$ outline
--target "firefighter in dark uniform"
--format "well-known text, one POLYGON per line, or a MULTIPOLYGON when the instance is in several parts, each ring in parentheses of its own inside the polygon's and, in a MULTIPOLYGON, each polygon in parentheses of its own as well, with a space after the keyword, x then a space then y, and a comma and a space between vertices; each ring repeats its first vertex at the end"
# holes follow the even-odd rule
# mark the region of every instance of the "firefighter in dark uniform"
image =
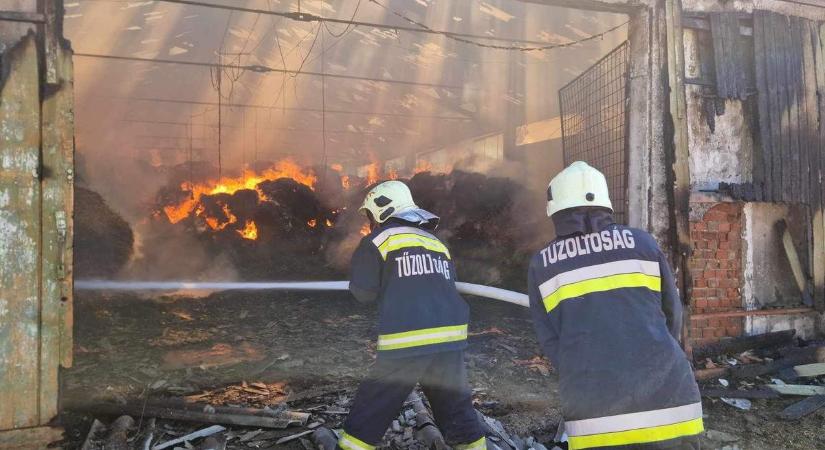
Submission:
POLYGON ((614 223, 605 175, 583 162, 574 162, 553 179, 548 188, 548 214, 554 222, 557 238, 531 258, 528 275, 530 306, 539 343, 559 374, 561 407, 570 449, 699 449, 699 436, 703 431, 701 398, 688 360, 679 343, 682 324, 682 306, 668 262, 652 237, 646 232, 614 223))
POLYGON ((456 290, 454 268, 450 253, 443 243, 430 232, 438 225, 439 218, 415 205, 408 187, 400 181, 387 181, 376 186, 367 195, 361 210, 371 221, 372 231, 362 239, 353 255, 351 265, 350 290, 359 302, 378 302, 379 311, 377 357, 374 366, 357 391, 338 446, 346 450, 371 450, 379 444, 387 428, 400 411, 405 400, 419 381, 432 407, 434 418, 449 444, 455 448, 467 450, 482 450, 486 448, 486 440, 473 407, 463 356, 466 347, 469 307, 456 290))

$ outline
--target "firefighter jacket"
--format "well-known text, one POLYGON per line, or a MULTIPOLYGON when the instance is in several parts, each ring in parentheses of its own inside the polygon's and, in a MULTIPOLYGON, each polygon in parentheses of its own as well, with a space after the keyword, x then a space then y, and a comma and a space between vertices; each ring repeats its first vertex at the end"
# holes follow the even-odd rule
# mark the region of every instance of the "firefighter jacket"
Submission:
POLYGON ((691 367, 678 342, 681 328, 682 307, 668 263, 652 237, 643 231, 612 223, 612 217, 605 209, 590 214, 585 211, 562 211, 553 216, 557 232, 570 232, 556 239, 532 257, 528 274, 528 290, 532 315, 540 346, 559 372, 561 406, 571 449, 610 447, 644 444, 645 448, 656 448, 695 437, 703 431, 701 400, 691 367))
POLYGON ((455 281, 455 271, 449 250, 439 239, 421 227, 399 220, 392 219, 364 237, 355 251, 351 261, 350 289, 359 301, 379 300, 378 340, 377 347, 379 357, 396 358, 465 349, 470 308, 456 290, 455 281))

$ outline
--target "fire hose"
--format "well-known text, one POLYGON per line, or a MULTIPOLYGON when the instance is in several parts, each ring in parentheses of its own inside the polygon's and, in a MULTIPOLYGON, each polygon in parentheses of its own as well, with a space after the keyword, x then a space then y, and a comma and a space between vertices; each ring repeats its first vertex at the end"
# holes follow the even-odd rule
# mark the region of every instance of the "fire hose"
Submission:
MULTIPOLYGON (((98 280, 76 280, 74 286, 76 290, 142 291, 171 290, 283 290, 306 291, 347 291, 349 287, 349 281, 307 281, 261 282, 199 282, 177 281, 120 281, 98 280)), ((488 298, 527 307, 529 302, 526 294, 489 286, 460 282, 456 282, 457 289, 460 293, 488 298)))

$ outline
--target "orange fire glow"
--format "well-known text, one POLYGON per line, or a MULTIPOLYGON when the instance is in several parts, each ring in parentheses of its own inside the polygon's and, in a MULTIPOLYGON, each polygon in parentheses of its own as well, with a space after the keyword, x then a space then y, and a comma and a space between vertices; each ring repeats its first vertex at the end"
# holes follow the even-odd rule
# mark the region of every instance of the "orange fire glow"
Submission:
POLYGON ((227 219, 224 223, 220 219, 213 217, 207 217, 205 220, 208 226, 212 229, 216 231, 222 230, 229 225, 237 222, 237 217, 231 213, 227 205, 223 205, 222 209, 227 219))
POLYGON ((325 223, 327 227, 332 227, 333 225, 334 224, 330 221, 332 220, 326 219, 325 223))
MULTIPOLYGON (((291 178, 314 189, 317 179, 314 173, 302 168, 292 160, 287 159, 279 162, 259 174, 246 169, 241 177, 224 177, 204 183, 191 184, 186 182, 181 185, 181 190, 190 192, 190 196, 178 204, 165 206, 163 210, 170 222, 174 224, 190 216, 198 205, 202 196, 222 193, 233 194, 239 190, 246 189, 255 190, 256 186, 263 181, 284 178, 291 178)), ((259 192, 259 197, 264 200, 263 195, 259 192)))
POLYGON ((367 166, 367 185, 375 184, 380 178, 380 172, 379 165, 376 161, 367 166))
POLYGON ((370 225, 369 223, 365 223, 361 228, 360 230, 360 234, 363 236, 365 236, 369 234, 371 230, 370 229, 370 225))
POLYGON ((313 218, 308 221, 307 220, 307 225, 314 228, 317 224, 317 220, 313 218))
POLYGON ((236 231, 245 239, 252 240, 257 240, 258 234, 257 227, 254 221, 248 220, 245 225, 244 229, 236 231))

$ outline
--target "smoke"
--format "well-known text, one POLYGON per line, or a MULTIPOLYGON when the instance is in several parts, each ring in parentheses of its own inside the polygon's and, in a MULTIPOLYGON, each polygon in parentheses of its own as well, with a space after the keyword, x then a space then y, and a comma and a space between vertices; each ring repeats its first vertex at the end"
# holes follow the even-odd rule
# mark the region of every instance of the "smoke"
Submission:
MULTIPOLYGON (((366 32, 356 27, 335 42, 314 46, 318 25, 285 20, 276 26, 265 17, 221 11, 159 2, 80 2, 68 7, 65 30, 76 52, 201 62, 219 61, 228 65, 257 65, 330 74, 323 79, 309 75, 293 76, 229 68, 217 73, 204 66, 75 58, 77 169, 78 183, 100 194, 114 213, 126 220, 135 240, 130 257, 106 275, 127 279, 209 279, 244 280, 291 276, 322 277, 345 272, 365 222, 355 210, 362 199, 366 163, 398 167, 398 175, 409 177, 414 166, 448 174, 410 179, 417 201, 444 219, 438 234, 454 248, 460 260, 459 273, 483 283, 518 285, 527 255, 552 237, 552 226, 543 214, 546 183, 562 162, 557 140, 513 148, 513 127, 559 116, 556 91, 624 39, 623 32, 554 52, 504 52, 457 43, 440 36, 412 33, 366 32), (241 192, 211 194, 203 203, 203 217, 190 212, 179 223, 169 223, 162 206, 193 200, 183 184, 205 183, 222 177, 241 177, 248 168, 259 173, 288 157, 319 175, 314 191, 269 180, 267 201, 254 200, 254 187, 241 192), (238 234, 252 222, 257 226, 255 241, 238 234), (353 187, 344 190, 340 174, 350 176, 353 187), (340 75, 369 78, 373 81, 335 78, 340 75), (204 217, 225 228, 214 231, 204 217)), ((621 16, 493 0, 484 9, 474 2, 431 2, 414 5, 421 20, 439 29, 483 30, 490 35, 560 43, 603 31, 627 19, 621 16)), ((345 18, 356 6, 356 0, 337 3, 315 2, 304 6, 310 14, 345 18)), ((359 20, 388 23, 380 7, 359 11, 359 20)), ((388 1, 392 9, 407 10, 406 1, 388 1)))

